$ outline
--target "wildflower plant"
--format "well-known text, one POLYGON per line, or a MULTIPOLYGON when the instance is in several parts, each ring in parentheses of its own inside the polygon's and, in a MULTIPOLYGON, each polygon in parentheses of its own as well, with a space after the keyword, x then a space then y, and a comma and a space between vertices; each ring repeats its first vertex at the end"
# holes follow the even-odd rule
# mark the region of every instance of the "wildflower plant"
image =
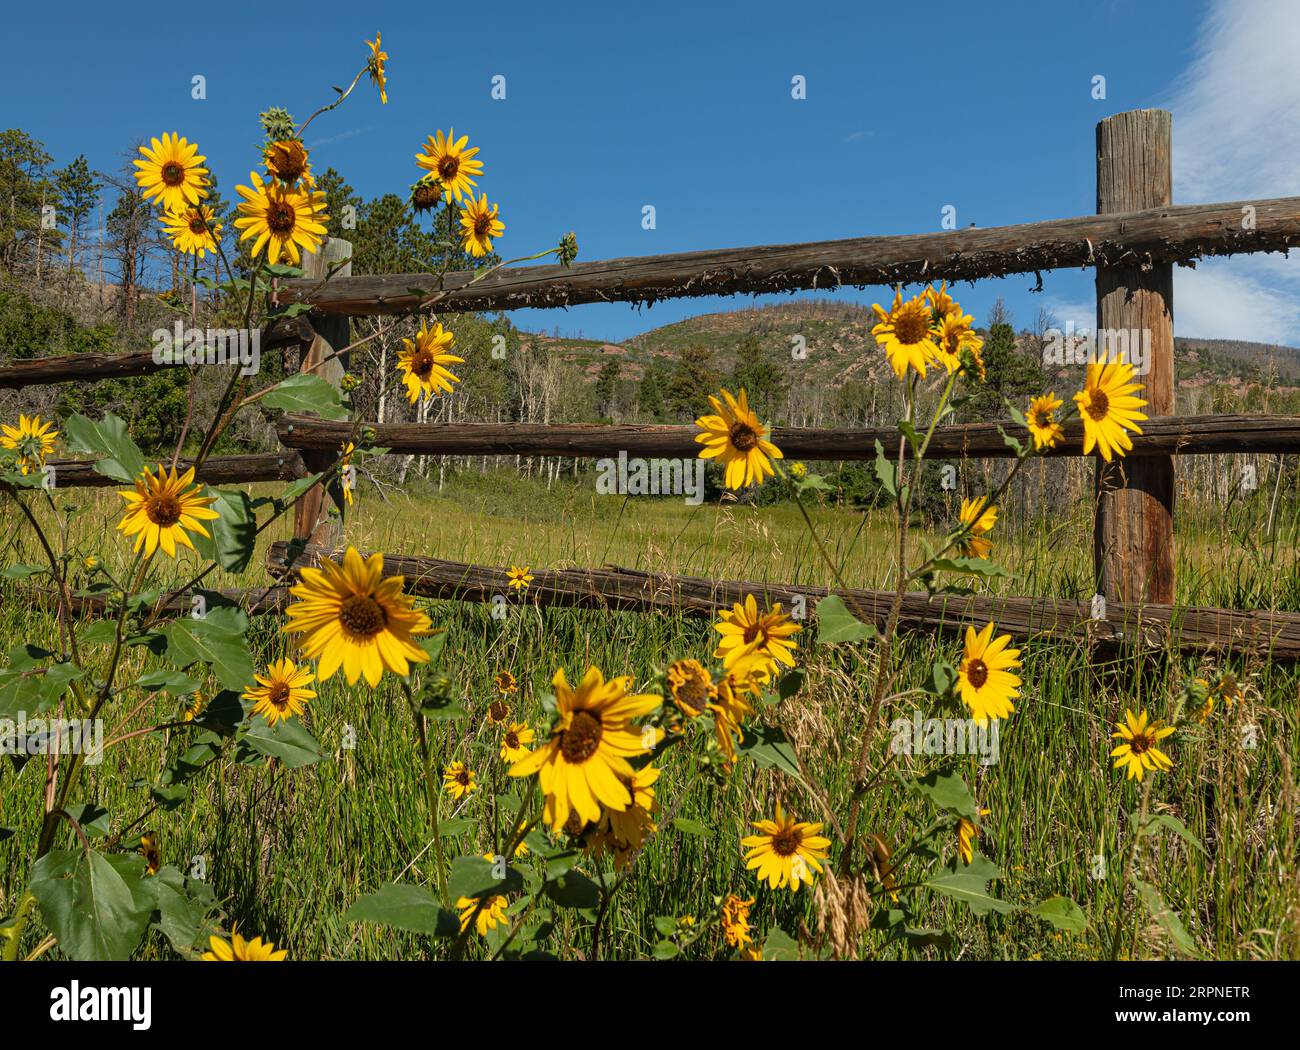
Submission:
MULTIPOLYGON (((443 769, 450 798, 473 800, 479 792, 475 772, 462 762, 439 763, 429 745, 428 724, 452 710, 443 681, 429 670, 443 638, 377 554, 363 559, 355 549, 302 571, 275 635, 279 652, 253 658, 249 612, 212 587, 214 573, 246 573, 258 539, 317 485, 328 485, 344 515, 355 498, 355 465, 375 454, 374 433, 355 421, 332 463, 265 499, 204 483, 205 465, 234 421, 256 405, 352 421, 354 380, 335 387, 318 374, 321 362, 304 372, 259 384, 259 369, 233 368, 209 418, 198 418, 191 381, 187 413, 169 461, 149 461, 119 417, 48 419, 26 414, 0 426, 0 496, 15 506, 42 560, 8 569, 7 576, 44 579, 57 607, 58 647, 19 646, 0 673, 0 717, 74 718, 105 728, 98 749, 51 750, 43 763, 46 781, 24 889, 0 920, 0 959, 36 958, 55 948, 73 959, 125 959, 153 929, 183 958, 217 961, 278 961, 292 953, 260 932, 234 930, 208 883, 181 864, 165 837, 146 828, 150 813, 184 808, 198 785, 222 769, 275 763, 288 770, 317 762, 325 752, 313 733, 318 691, 326 683, 373 691, 386 675, 398 679, 415 716, 414 750, 425 776, 433 835, 439 832, 438 770, 443 769), (93 470, 120 487, 123 514, 96 550, 75 545, 52 493, 58 474, 46 460, 59 448, 93 457, 93 470), (149 742, 162 746, 167 759, 134 812, 101 812, 90 768, 108 756, 114 769, 119 751, 149 742)), ((137 188, 176 251, 194 262, 194 280, 275 348, 311 307, 284 301, 281 280, 303 277, 305 257, 319 253, 327 238, 329 211, 313 174, 305 132, 318 118, 346 103, 364 78, 388 101, 387 55, 377 34, 353 80, 301 123, 280 107, 262 113, 263 140, 239 197, 233 229, 224 229, 212 207, 211 159, 183 134, 170 131, 150 139, 135 162, 137 188), (221 279, 198 277, 198 261, 211 254, 219 261, 221 279)), ((444 293, 440 281, 386 327, 333 352, 363 369, 375 338, 400 323, 418 320, 420 333, 386 381, 388 390, 404 386, 414 401, 451 391, 454 335, 435 315, 444 293)), ((482 257, 505 232, 498 205, 467 192, 484 171, 466 137, 431 136, 429 179, 439 179, 437 207, 467 206, 458 223, 464 249, 482 257)), ((451 933, 481 932, 504 922, 510 879, 497 880, 484 908, 474 877, 487 862, 476 854, 438 872, 443 905, 466 901, 478 914, 463 927, 453 920, 451 933)), ((512 721, 499 748, 506 759, 523 761, 535 739, 532 727, 512 721)), ((555 254, 567 265, 577 254, 572 234, 532 259, 555 254)), ((528 852, 522 841, 533 824, 515 820, 511 857, 528 852)), ((570 800, 590 817, 589 794, 578 787, 570 800)), ((479 268, 470 281, 479 280, 512 260, 479 268)))

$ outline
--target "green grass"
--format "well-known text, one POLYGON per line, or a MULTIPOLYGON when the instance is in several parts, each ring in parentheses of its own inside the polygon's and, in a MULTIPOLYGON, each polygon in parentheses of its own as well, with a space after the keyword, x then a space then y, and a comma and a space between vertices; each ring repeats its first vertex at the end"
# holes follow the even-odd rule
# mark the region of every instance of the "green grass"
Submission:
MULTIPOLYGON (((430 939, 341 921, 347 906, 385 881, 437 882, 409 714, 391 677, 374 692, 335 679, 321 688, 308 722, 329 757, 301 771, 222 760, 178 810, 149 812, 149 785, 182 746, 183 729, 112 748, 75 800, 107 807, 117 828, 136 820, 158 835, 165 861, 184 867, 199 856, 231 922, 289 948, 294 958, 434 958, 446 950, 430 939)), ((1023 639, 1024 693, 1001 734, 998 763, 955 760, 987 816, 979 848, 1006 873, 996 892, 1019 904, 1061 893, 1079 902, 1091 920, 1085 934, 1061 934, 1027 914, 978 917, 944 897, 925 893, 913 925, 951 928, 965 958, 1105 958, 1120 899, 1118 876, 1140 790, 1111 769, 1109 728, 1127 705, 1169 715, 1178 681, 1205 668, 1192 658, 1122 655, 1099 665, 1080 645, 1023 639), (1105 857, 1107 877, 1095 878, 1097 855, 1105 857)), ((1152 808, 1181 819, 1204 845, 1204 853, 1171 834, 1156 838, 1139 860, 1140 872, 1177 911, 1201 954, 1216 958, 1300 958, 1294 755, 1300 754, 1297 671, 1258 659, 1229 665, 1249 683, 1247 701, 1173 737, 1174 771, 1155 780, 1152 808), (1255 726, 1256 747, 1241 746, 1248 726, 1255 726)), ((535 568, 611 563, 643 569, 800 583, 828 582, 793 506, 687 506, 678 501, 603 499, 567 482, 554 487, 500 475, 457 479, 441 494, 413 489, 384 501, 367 486, 346 529, 357 547, 535 568)), ((645 681, 672 658, 708 655, 708 623, 669 615, 527 608, 501 622, 485 606, 434 602, 429 613, 449 633, 439 669, 468 701, 470 719, 434 724, 437 761, 467 760, 485 786, 454 812, 476 822, 449 847, 453 855, 485 851, 510 819, 493 798, 514 789, 495 754, 495 733, 483 718, 497 669, 511 669, 521 682, 516 711, 540 729, 551 675, 562 665, 573 678, 589 663, 645 681)), ((613 905, 603 944, 615 957, 645 957, 655 944, 655 916, 705 915, 716 895, 735 892, 758 899, 750 919, 759 935, 775 927, 816 938, 825 907, 813 894, 769 893, 744 870, 738 839, 780 799, 806 819, 820 819, 815 806, 793 780, 747 763, 723 786, 696 783, 676 813, 709 829, 702 837, 666 826, 651 841, 613 905)), ((1300 609, 1295 508, 1283 507, 1275 541, 1262 542, 1259 512, 1247 505, 1221 519, 1214 509, 1180 505, 1179 599, 1210 604, 1300 609)), ((816 647, 803 635, 804 690, 762 716, 780 722, 842 820, 874 665, 869 647, 816 647)), ((1085 597, 1092 592, 1088 508, 1080 504, 1067 520, 999 525, 999 556, 1018 575, 1003 591, 1085 597)), ((7 761, 0 772, 0 824, 16 831, 0 843, 0 915, 11 911, 25 884, 40 811, 41 767, 33 760, 19 774, 7 761)), ((854 585, 882 586, 891 572, 887 518, 822 508, 815 520, 854 585)), ((864 828, 897 846, 934 818, 934 808, 906 790, 901 774, 931 769, 936 760, 901 757, 892 762, 867 800, 864 828)), ((76 492, 68 541, 81 554, 97 548, 120 566, 126 547, 115 533, 116 501, 109 493, 76 492)), ((7 581, 0 585, 0 642, 56 645, 58 631, 49 606, 7 581)), ((936 652, 956 658, 956 643, 913 635, 902 643, 902 686, 921 683, 936 652)), ((1170 943, 1127 893, 1122 912, 1140 957, 1171 954, 1170 943)), ((590 949, 591 922, 558 908, 549 949, 569 959, 590 949)), ((277 620, 262 617, 249 632, 259 660, 285 651, 277 620)), ((669 751, 657 797, 672 810, 686 787, 682 761, 669 751)), ((862 955, 895 958, 919 953, 867 931, 859 942, 862 955)), ((161 699, 123 728, 139 728, 175 715, 161 699)), ((729 952, 711 932, 688 951, 694 957, 726 957, 729 952)), ((0 563, 37 561, 25 538, 0 557, 0 563)), ((882 731, 872 755, 873 771, 884 761, 889 736, 882 731)), ((165 944, 152 934, 143 955, 171 957, 165 944)), ((9 506, 0 515, 6 537, 19 531, 9 506)), ((145 666, 133 650, 123 681, 145 666)), ((945 860, 954 854, 953 836, 940 839, 945 860)), ((885 719, 911 714, 905 699, 885 719)))

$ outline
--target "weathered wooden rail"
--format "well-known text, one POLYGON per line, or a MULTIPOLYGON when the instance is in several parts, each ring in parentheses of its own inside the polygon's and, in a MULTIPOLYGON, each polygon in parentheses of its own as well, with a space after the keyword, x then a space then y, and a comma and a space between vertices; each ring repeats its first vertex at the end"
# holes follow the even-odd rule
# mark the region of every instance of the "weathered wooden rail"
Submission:
MULTIPOLYGON (((1300 614, 1170 606, 1161 604, 1107 603, 1105 618, 1092 618, 1092 602, 1024 597, 936 596, 914 593, 905 596, 901 623, 904 628, 955 634, 968 623, 992 620, 1018 640, 1039 636, 1147 650, 1169 648, 1186 652, 1253 653, 1284 661, 1300 660, 1300 614)), ((893 592, 856 589, 845 591, 791 584, 656 574, 616 567, 597 569, 531 569, 534 577, 524 598, 507 597, 509 601, 626 611, 663 610, 694 617, 708 617, 753 593, 761 602, 780 602, 788 610, 802 597, 811 618, 817 599, 836 592, 859 618, 882 627, 889 613, 893 592)), ((417 556, 385 554, 385 574, 403 576, 407 592, 432 599, 489 602, 497 595, 510 596, 505 569, 417 556)), ((268 550, 266 564, 273 577, 283 581, 305 566, 318 564, 321 556, 339 557, 340 551, 327 547, 274 542, 268 550)))

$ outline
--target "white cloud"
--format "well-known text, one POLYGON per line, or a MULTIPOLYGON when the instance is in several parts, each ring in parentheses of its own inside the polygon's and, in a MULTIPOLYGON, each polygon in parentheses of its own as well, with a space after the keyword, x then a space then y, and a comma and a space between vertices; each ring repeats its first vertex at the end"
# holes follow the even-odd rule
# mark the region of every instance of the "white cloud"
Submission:
MULTIPOLYGON (((1167 104, 1173 113, 1173 194, 1175 203, 1196 203, 1300 195, 1300 167, 1294 159, 1300 151, 1300 65, 1295 58, 1295 40, 1300 38, 1300 5, 1293 0, 1214 0, 1200 29, 1192 63, 1175 84, 1167 104)), ((1176 333, 1193 336, 1290 343, 1300 342, 1300 311, 1294 307, 1300 292, 1300 259, 1273 255, 1202 261, 1196 270, 1176 268, 1174 301, 1176 333)))

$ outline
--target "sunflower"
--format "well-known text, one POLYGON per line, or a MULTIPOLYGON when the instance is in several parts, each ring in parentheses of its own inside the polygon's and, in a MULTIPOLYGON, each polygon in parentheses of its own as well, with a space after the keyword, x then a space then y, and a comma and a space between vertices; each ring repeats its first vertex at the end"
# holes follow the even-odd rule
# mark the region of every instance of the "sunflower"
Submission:
POLYGON ((810 868, 820 873, 822 869, 820 861, 825 859, 830 840, 820 835, 823 825, 819 823, 798 822, 785 815, 778 803, 774 820, 759 820, 753 826, 761 833, 742 838, 742 846, 746 847, 746 870, 756 869, 759 881, 767 881, 771 890, 788 886, 793 892, 797 892, 802 882, 812 885, 814 877, 810 868))
POLYGON ((383 554, 375 553, 365 562, 355 548, 349 547, 341 563, 323 557, 319 568, 306 567, 301 570, 301 580, 289 592, 302 600, 288 607, 285 633, 302 633, 301 646, 308 659, 319 659, 319 678, 323 683, 342 667, 349 684, 354 684, 362 674, 372 687, 377 685, 385 669, 406 677, 410 663, 426 663, 429 654, 412 640, 412 636, 431 632, 430 617, 414 608, 410 597, 402 593, 403 576, 383 577, 383 554))
POLYGON ((1211 689, 1212 695, 1223 700, 1230 709, 1235 703, 1243 698, 1243 689, 1234 675, 1225 672, 1216 681, 1211 689))
POLYGON ((512 673, 506 670, 502 670, 497 672, 494 678, 494 683, 497 690, 504 696, 508 696, 517 692, 518 688, 517 681, 512 673))
POLYGON ((535 732, 524 723, 515 722, 510 724, 503 734, 500 750, 500 756, 505 762, 514 763, 526 757, 529 753, 529 746, 535 742, 535 732))
POLYGON ((257 686, 247 688, 243 694, 244 698, 254 702, 253 714, 261 714, 271 727, 294 716, 299 716, 304 713, 308 702, 316 697, 316 692, 306 687, 315 679, 308 664, 304 664, 300 669, 292 659, 284 658, 268 665, 265 675, 255 675, 257 686))
POLYGON ((20 413, 18 426, 0 425, 0 447, 18 452, 16 464, 22 476, 43 469, 46 458, 54 449, 55 440, 60 432, 52 430, 53 422, 43 421, 39 415, 27 416, 20 413))
POLYGON ((1174 726, 1161 727, 1158 721, 1149 720, 1145 709, 1136 718, 1130 708, 1125 710, 1125 720, 1116 723, 1116 731, 1112 733, 1112 737, 1123 741, 1110 752, 1111 757, 1115 758, 1114 769, 1125 768, 1127 779, 1142 780, 1146 771, 1166 772, 1174 766, 1172 760, 1157 747, 1158 743, 1175 732, 1174 726))
POLYGON ((377 86, 380 94, 381 104, 387 104, 386 83, 386 62, 389 54, 381 50, 381 33, 377 31, 375 41, 362 41, 372 50, 367 62, 366 70, 372 80, 377 86))
POLYGON ((721 612, 718 620, 712 627, 722 636, 713 655, 722 659, 724 668, 730 670, 747 657, 758 654, 774 669, 779 663, 793 668, 795 663, 793 653, 797 645, 790 638, 803 629, 782 611, 781 603, 777 603, 769 610, 760 614, 754 596, 748 593, 742 603, 735 603, 731 610, 721 612))
POLYGON ((440 391, 452 393, 454 383, 461 381, 443 366, 463 363, 463 359, 448 353, 456 341, 453 333, 444 329, 441 323, 435 323, 432 331, 423 326, 414 339, 403 339, 404 349, 399 352, 398 365, 410 404, 415 404, 421 395, 432 396, 440 391))
POLYGON ((933 320, 937 323, 950 313, 961 313, 961 308, 948 292, 946 279, 937 289, 932 285, 928 286, 923 293, 923 297, 931 311, 933 320))
POLYGON ((355 471, 350 470, 352 457, 355 452, 355 444, 349 440, 341 446, 341 457, 339 466, 341 486, 345 501, 348 506, 352 505, 354 501, 353 491, 354 485, 355 471))
POLYGON ((251 253, 256 258, 266 249, 266 261, 277 265, 283 258, 293 265, 300 263, 302 250, 314 254, 327 237, 325 197, 322 192, 301 190, 264 182, 261 176, 254 172, 249 175, 254 187, 236 185, 236 192, 245 199, 237 206, 238 216, 233 224, 241 230, 240 241, 255 238, 251 253))
POLYGON ((264 148, 263 157, 267 175, 271 177, 287 188, 294 188, 301 181, 305 189, 314 189, 315 181, 311 173, 308 151, 300 140, 295 138, 287 138, 268 143, 264 148))
POLYGON ((629 778, 622 778, 623 783, 632 796, 632 804, 620 812, 606 808, 596 829, 588 838, 593 856, 598 858, 606 851, 612 852, 616 869, 626 869, 649 835, 657 829, 652 816, 656 808, 654 784, 660 776, 660 770, 648 765, 638 770, 629 778))
POLYGON ((744 660, 716 682, 716 699, 707 705, 713 719, 716 742, 728 768, 737 760, 737 743, 743 735, 743 721, 756 712, 747 698, 761 694, 762 686, 771 678, 766 660, 754 656, 744 660))
POLYGON ((477 789, 476 774, 463 763, 459 762, 451 762, 443 771, 444 788, 452 798, 458 800, 477 789))
POLYGON ((210 950, 202 954, 201 959, 205 961, 283 961, 287 956, 287 950, 276 950, 274 943, 255 937, 247 941, 235 932, 230 943, 214 935, 209 938, 210 950))
POLYGON ((675 704, 686 716, 693 718, 703 713, 717 694, 717 689, 710 674, 699 661, 692 659, 674 661, 667 669, 669 688, 675 704))
POLYGON ((1021 679, 1010 672, 1019 666, 1019 650, 1006 648, 1011 639, 1009 633, 993 639, 994 623, 990 622, 978 635, 972 626, 967 627, 964 656, 958 672, 958 686, 960 697, 970 710, 974 721, 982 727, 986 726, 989 718, 997 719, 1006 718, 1013 710, 1012 699, 1018 696, 1021 679))
POLYGON ((161 854, 157 844, 157 837, 152 833, 146 833, 140 837, 138 852, 146 858, 146 875, 155 875, 161 868, 161 854))
POLYGON ((450 202, 454 198, 458 204, 467 192, 472 195, 471 187, 476 185, 474 177, 483 173, 482 161, 475 159, 479 148, 465 149, 469 138, 463 135, 459 140, 455 139, 454 130, 449 130, 446 137, 440 130, 426 140, 423 153, 417 153, 416 160, 419 166, 436 174, 443 184, 444 199, 450 202))
POLYGON ((520 567, 512 565, 507 572, 508 580, 508 586, 519 592, 526 590, 535 577, 531 574, 528 566, 520 567))
MULTIPOLYGON (((963 862, 968 865, 973 863, 973 851, 974 841, 979 833, 979 826, 974 822, 962 816, 959 820, 957 828, 958 852, 963 862)), ((978 811, 980 817, 988 815, 990 811, 986 808, 982 808, 978 811)))
POLYGON ((983 559, 992 551, 993 543, 983 537, 996 525, 997 515, 997 506, 986 506, 985 498, 981 497, 974 500, 963 499, 959 516, 961 524, 965 530, 959 542, 960 550, 964 557, 983 559))
POLYGON ((507 720, 510 714, 510 708, 503 698, 498 698, 489 703, 486 715, 488 724, 495 726, 504 724, 507 720))
POLYGON ((1192 712, 1198 721, 1204 723, 1212 714, 1215 702, 1215 695, 1209 684, 1205 679, 1197 678, 1194 682, 1193 688, 1189 691, 1198 704, 1192 712))
POLYGON ((563 829, 572 811, 583 821, 594 823, 600 819, 602 808, 622 812, 634 801, 624 781, 633 779, 634 771, 626 759, 649 752, 644 733, 631 722, 660 706, 661 697, 651 694, 630 694, 631 678, 619 677, 606 681, 600 670, 592 666, 576 689, 570 686, 562 668, 554 676, 557 716, 548 741, 511 767, 509 775, 517 777, 538 773, 541 788, 546 797, 545 817, 556 833, 563 829))
POLYGON ((789 465, 789 475, 796 480, 802 480, 808 476, 808 469, 806 464, 801 461, 795 461, 789 465))
POLYGON ((1100 361, 1089 364, 1085 388, 1074 395, 1084 426, 1084 455, 1089 455, 1096 446, 1105 461, 1110 462, 1114 453, 1122 456, 1133 447, 1127 431, 1142 434, 1137 422, 1149 418, 1137 410, 1148 403, 1132 395, 1142 389, 1142 384, 1133 382, 1134 368, 1120 356, 1112 361, 1100 361))
POLYGON ((187 702, 182 701, 181 721, 186 722, 192 722, 201 715, 207 704, 207 697, 202 691, 195 691, 187 702))
POLYGON ((189 531, 204 537, 210 536, 200 521, 217 519, 219 514, 209 508, 216 497, 198 495, 201 487, 193 484, 195 472, 192 467, 179 477, 174 466, 168 474, 159 463, 156 476, 146 466, 136 481, 134 491, 118 491, 127 502, 126 512, 116 528, 128 536, 136 535, 135 552, 144 546, 146 555, 151 556, 160 547, 168 556, 175 557, 178 543, 194 550, 189 531))
POLYGON ((943 314, 938 322, 934 336, 937 349, 936 358, 950 374, 963 368, 963 359, 966 354, 979 361, 979 352, 983 345, 983 339, 973 331, 973 316, 963 315, 957 310, 943 314))
POLYGON ((138 159, 133 162, 138 169, 134 174, 144 198, 156 202, 166 212, 183 212, 208 195, 208 169, 202 166, 206 158, 197 154, 197 147, 178 135, 165 133, 160 140, 152 137, 150 146, 140 146, 139 151, 145 159, 138 159))
POLYGON ((1064 429, 1055 419, 1055 413, 1064 403, 1055 397, 1053 391, 1045 395, 1033 398, 1026 414, 1026 421, 1036 449, 1040 450, 1054 447, 1064 436, 1064 429))
POLYGON ((891 898, 895 903, 898 899, 897 879, 894 873, 894 863, 892 859, 892 852, 888 843, 878 834, 870 834, 872 845, 872 862, 876 875, 884 889, 889 892, 891 898))
POLYGON ((939 358, 939 348, 935 341, 932 311, 924 296, 918 295, 904 303, 898 290, 892 308, 887 311, 876 303, 872 308, 877 321, 872 330, 872 334, 883 349, 896 376, 901 380, 910 366, 924 378, 928 366, 939 358))
POLYGON ((724 388, 721 392, 721 399, 710 395, 709 400, 716 414, 698 417, 696 423, 704 432, 696 435, 695 441, 705 446, 699 453, 699 458, 717 460, 725 469, 725 483, 729 489, 737 490, 744 486, 763 483, 764 478, 775 474, 771 460, 784 458, 782 452, 767 439, 768 429, 749 408, 746 391, 741 387, 737 398, 724 388))
POLYGON ((478 936, 486 936, 488 931, 508 921, 506 911, 509 903, 507 897, 500 895, 494 895, 485 901, 480 909, 478 898, 459 897, 456 902, 456 907, 460 912, 461 931, 464 931, 473 920, 478 936))
POLYGON ((754 903, 754 898, 744 899, 735 894, 729 894, 724 900, 721 907, 721 924, 725 941, 729 945, 737 949, 743 949, 745 945, 752 941, 748 919, 749 911, 754 903))
POLYGON ((194 255, 201 259, 208 253, 216 254, 218 239, 221 235, 222 224, 216 220, 214 210, 207 205, 189 206, 182 211, 166 213, 160 217, 160 224, 178 252, 194 255))
POLYGON ((461 248, 475 258, 480 258, 492 252, 492 240, 503 235, 505 227, 499 218, 499 205, 490 204, 485 194, 476 200, 471 195, 464 209, 458 217, 461 228, 461 248))

